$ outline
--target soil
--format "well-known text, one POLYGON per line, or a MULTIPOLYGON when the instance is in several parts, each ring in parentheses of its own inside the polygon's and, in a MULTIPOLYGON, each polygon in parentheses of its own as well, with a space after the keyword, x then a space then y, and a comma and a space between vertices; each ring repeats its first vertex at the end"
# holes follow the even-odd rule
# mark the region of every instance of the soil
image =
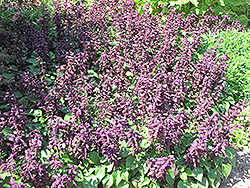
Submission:
POLYGON ((233 168, 231 173, 227 179, 223 181, 221 185, 220 184, 220 188, 250 188, 250 148, 246 147, 243 147, 243 150, 235 150, 236 156, 236 168, 233 168))

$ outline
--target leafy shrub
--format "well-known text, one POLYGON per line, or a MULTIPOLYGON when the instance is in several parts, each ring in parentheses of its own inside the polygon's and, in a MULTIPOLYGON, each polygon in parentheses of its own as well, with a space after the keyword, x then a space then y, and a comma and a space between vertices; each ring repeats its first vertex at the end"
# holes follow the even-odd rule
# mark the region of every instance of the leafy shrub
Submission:
POLYGON ((209 14, 198 17, 192 13, 185 18, 174 9, 170 9, 162 25, 161 16, 152 17, 146 8, 143 16, 135 10, 135 3, 131 1, 121 2, 103 0, 97 2, 88 9, 83 3, 76 7, 73 2, 55 1, 55 14, 50 15, 46 8, 42 8, 42 18, 33 23, 28 22, 21 13, 15 13, 14 25, 5 24, 5 29, 10 32, 1 44, 10 55, 15 55, 16 59, 8 63, 17 67, 17 71, 13 73, 15 81, 1 97, 0 103, 1 135, 1 164, 0 168, 4 186, 51 187, 148 187, 173 186, 184 187, 205 186, 218 187, 222 178, 228 176, 235 162, 234 152, 228 141, 237 125, 233 124, 235 118, 240 114, 243 104, 229 105, 227 109, 221 108, 225 99, 221 97, 227 92, 225 87, 228 56, 218 55, 216 49, 209 49, 202 53, 198 53, 203 41, 202 36, 208 32, 215 33, 224 30, 236 28, 242 30, 242 26, 236 22, 229 26, 227 16, 221 18, 209 14))
POLYGON ((199 15, 206 13, 211 7, 213 9, 213 13, 217 14, 217 15, 221 14, 225 15, 228 14, 232 17, 231 18, 228 22, 234 21, 232 20, 237 19, 244 25, 250 26, 249 23, 250 16, 249 13, 249 1, 247 0, 209 0, 211 1, 203 0, 150 0, 133 0, 136 2, 136 6, 138 10, 142 13, 143 13, 143 9, 142 8, 145 4, 149 3, 151 12, 154 15, 158 14, 162 11, 167 12, 169 8, 174 5, 178 5, 177 6, 178 11, 186 13, 186 15, 190 14, 192 12, 197 13, 195 14, 199 15), (163 5, 168 7, 163 8, 163 5))

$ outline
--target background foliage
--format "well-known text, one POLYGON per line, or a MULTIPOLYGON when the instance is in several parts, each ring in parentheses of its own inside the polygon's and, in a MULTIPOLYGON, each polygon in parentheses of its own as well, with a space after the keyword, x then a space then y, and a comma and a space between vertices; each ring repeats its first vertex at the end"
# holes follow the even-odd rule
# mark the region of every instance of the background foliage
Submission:
POLYGON ((181 12, 185 12, 188 16, 192 11, 198 15, 205 13, 208 9, 212 8, 215 14, 219 15, 220 14, 229 14, 231 17, 230 21, 237 19, 244 25, 250 26, 249 24, 250 14, 250 1, 248 0, 134 0, 137 4, 138 9, 141 10, 141 6, 145 5, 146 3, 150 3, 151 7, 151 11, 154 16, 163 10, 167 12, 168 8, 163 8, 163 6, 168 6, 177 5, 178 10, 181 12))
MULTIPOLYGON (((228 69, 227 76, 228 77, 227 82, 228 96, 230 96, 236 101, 244 101, 242 100, 250 101, 250 86, 249 82, 250 78, 250 69, 249 56, 250 52, 249 39, 249 31, 239 32, 234 30, 232 31, 221 32, 215 35, 210 33, 204 36, 204 44, 210 48, 218 48, 222 54, 227 53, 230 58, 229 63, 230 65, 228 69)), ((249 120, 250 111, 249 113, 249 107, 244 110, 244 112, 239 120, 241 125, 242 125, 242 129, 239 129, 235 132, 236 136, 233 140, 239 147, 243 145, 248 146, 250 142, 249 131, 249 126, 250 118, 249 120)), ((246 105, 249 106, 249 103, 246 105)))

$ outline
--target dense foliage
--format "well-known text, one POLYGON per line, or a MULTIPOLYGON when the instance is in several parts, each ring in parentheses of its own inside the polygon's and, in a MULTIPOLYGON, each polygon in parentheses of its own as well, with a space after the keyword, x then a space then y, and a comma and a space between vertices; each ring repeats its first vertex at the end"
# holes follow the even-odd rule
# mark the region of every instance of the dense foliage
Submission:
MULTIPOLYGON (((197 13, 195 14, 199 15, 206 13, 210 8, 212 8, 214 13, 218 15, 221 14, 223 15, 228 14, 232 17, 229 21, 231 21, 235 19, 239 20, 243 25, 247 25, 248 28, 250 25, 249 18, 250 20, 250 13, 249 15, 250 5, 249 0, 134 0, 136 3, 137 9, 142 12, 144 11, 140 8, 143 6, 148 3, 150 3, 150 8, 153 15, 158 14, 158 13, 163 11, 163 7, 162 5, 171 5, 169 6, 177 5, 177 9, 181 12, 186 12, 184 13, 189 14, 192 12, 197 13)), ((164 10, 166 12, 167 7, 164 10)))
MULTIPOLYGON (((215 35, 213 34, 206 34, 206 36, 203 36, 205 46, 210 48, 218 46, 217 47, 221 54, 227 53, 230 58, 228 62, 230 65, 227 72, 226 76, 228 77, 227 81, 227 86, 228 92, 226 97, 232 97, 232 102, 237 102, 245 100, 248 101, 250 100, 250 82, 249 84, 250 76, 250 63, 249 59, 250 49, 249 37, 250 31, 239 32, 234 30, 232 31, 221 32, 215 35)), ((239 146, 246 145, 250 146, 250 139, 249 135, 250 131, 249 129, 250 121, 250 114, 249 107, 244 110, 240 119, 239 117, 239 121, 243 128, 235 131, 236 137, 232 138, 235 143, 239 146)))
POLYGON ((0 106, 0 146, 1 152, 0 173, 4 186, 45 187, 158 187, 162 186, 195 187, 218 187, 223 176, 228 176, 235 162, 234 152, 230 145, 229 140, 235 128, 234 119, 239 115, 245 104, 241 103, 233 104, 231 98, 227 97, 226 76, 228 55, 217 55, 217 49, 205 49, 203 34, 210 32, 215 33, 225 30, 237 29, 241 32, 244 28, 236 21, 228 25, 229 16, 204 15, 197 17, 194 13, 185 17, 174 8, 170 9, 167 15, 151 16, 146 5, 143 15, 136 11, 134 1, 119 2, 102 0, 97 2, 88 8, 81 3, 55 1, 55 13, 51 15, 45 6, 40 7, 37 15, 31 18, 12 8, 2 7, 2 14, 12 16, 12 20, 3 20, 1 28, 1 46, 5 55, 11 58, 2 60, 0 65, 6 69, 0 79, 7 83, 1 85, 0 106))

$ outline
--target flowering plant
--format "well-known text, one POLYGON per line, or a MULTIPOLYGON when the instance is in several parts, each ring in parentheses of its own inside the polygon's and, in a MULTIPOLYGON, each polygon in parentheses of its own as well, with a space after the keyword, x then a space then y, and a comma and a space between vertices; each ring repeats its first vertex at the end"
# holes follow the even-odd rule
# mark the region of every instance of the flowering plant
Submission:
POLYGON ((134 1, 111 1, 101 0, 87 9, 86 5, 79 3, 55 1, 55 13, 51 16, 46 8, 42 7, 42 17, 35 23, 28 22, 23 15, 14 16, 15 28, 7 27, 11 32, 2 44, 9 54, 17 57, 12 63, 19 69, 13 73, 15 81, 6 91, 0 103, 2 109, 0 114, 1 124, 1 164, 0 169, 3 182, 11 186, 60 187, 96 187, 100 186, 111 187, 159 187, 164 185, 181 187, 206 186, 218 187, 222 176, 228 176, 234 163, 234 151, 230 148, 229 139, 235 127, 233 121, 240 112, 243 105, 240 103, 223 108, 222 95, 227 92, 225 86, 228 55, 217 56, 216 49, 204 49, 202 35, 208 32, 219 32, 223 30, 235 28, 241 30, 245 29, 236 21, 229 25, 227 16, 221 17, 210 15, 198 17, 192 13, 185 18, 172 7, 164 21, 160 15, 153 17, 146 9, 143 15, 136 11, 134 1), (230 164, 225 161, 226 157, 230 164))

